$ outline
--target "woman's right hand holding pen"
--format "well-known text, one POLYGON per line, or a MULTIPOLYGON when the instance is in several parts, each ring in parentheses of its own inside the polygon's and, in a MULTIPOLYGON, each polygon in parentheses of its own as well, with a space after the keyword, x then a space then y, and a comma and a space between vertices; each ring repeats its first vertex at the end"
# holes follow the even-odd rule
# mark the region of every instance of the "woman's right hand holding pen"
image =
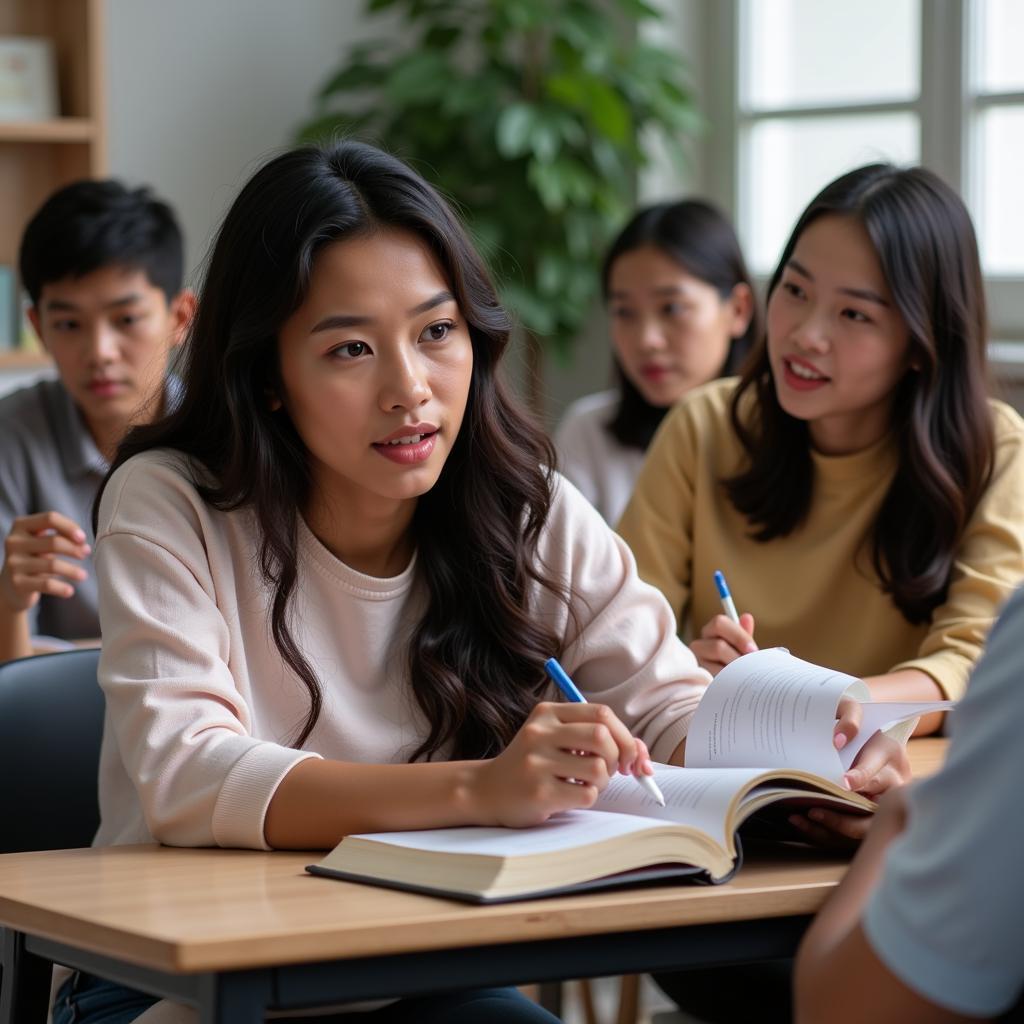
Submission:
POLYGON ((723 609, 723 614, 715 615, 703 628, 700 636, 689 645, 701 666, 713 676, 728 664, 742 655, 755 652, 759 649, 753 639, 754 617, 748 613, 738 614, 729 588, 723 573, 717 570, 714 574, 714 581, 723 609))
POLYGON ((602 704, 543 702, 537 705, 504 751, 492 759, 477 763, 469 797, 479 812, 473 816, 482 824, 519 827, 541 824, 557 811, 591 807, 614 774, 650 774, 650 756, 644 742, 633 737, 610 708, 602 704))
POLYGON ((758 647, 754 640, 755 621, 749 612, 738 616, 738 621, 734 621, 725 614, 717 614, 702 628, 700 637, 691 641, 689 645, 701 666, 713 676, 728 664, 742 655, 756 651, 758 647))

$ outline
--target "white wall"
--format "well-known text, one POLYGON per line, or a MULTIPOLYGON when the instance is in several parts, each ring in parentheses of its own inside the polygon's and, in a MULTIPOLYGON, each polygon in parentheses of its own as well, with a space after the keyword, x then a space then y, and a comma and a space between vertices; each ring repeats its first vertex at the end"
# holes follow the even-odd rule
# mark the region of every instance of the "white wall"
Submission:
POLYGON ((135 184, 147 183, 176 207, 186 236, 188 268, 195 270, 222 215, 246 179, 268 155, 289 144, 298 125, 313 113, 313 95, 337 64, 348 43, 369 34, 361 16, 361 0, 107 0, 107 76, 111 175, 135 184))

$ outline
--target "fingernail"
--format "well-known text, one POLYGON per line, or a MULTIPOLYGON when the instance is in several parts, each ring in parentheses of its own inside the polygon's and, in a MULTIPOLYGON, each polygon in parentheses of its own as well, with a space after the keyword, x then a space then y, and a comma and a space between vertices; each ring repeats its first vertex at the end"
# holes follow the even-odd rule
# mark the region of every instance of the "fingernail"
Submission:
POLYGON ((643 773, 649 776, 653 776, 654 774, 653 764, 649 760, 643 764, 643 773))
POLYGON ((825 816, 823 811, 820 809, 814 808, 807 811, 807 817, 815 821, 823 821, 825 816))
POLYGON ((859 773, 851 772, 844 775, 843 780, 845 786, 852 791, 859 782, 859 773))
POLYGON ((81 530, 77 530, 74 535, 75 539, 80 542, 85 541, 86 537, 85 533, 81 530))
POLYGON ((798 815, 791 815, 788 819, 790 824, 798 828, 802 829, 806 827, 806 823, 802 817, 798 815))
POLYGON ((745 644, 744 653, 753 653, 758 651, 757 645, 752 642, 745 644))
POLYGON ((848 742, 848 738, 845 733, 835 733, 834 740, 834 745, 837 750, 841 750, 848 742))
POLYGON ((86 554, 89 554, 92 550, 90 545, 84 543, 83 547, 86 554))

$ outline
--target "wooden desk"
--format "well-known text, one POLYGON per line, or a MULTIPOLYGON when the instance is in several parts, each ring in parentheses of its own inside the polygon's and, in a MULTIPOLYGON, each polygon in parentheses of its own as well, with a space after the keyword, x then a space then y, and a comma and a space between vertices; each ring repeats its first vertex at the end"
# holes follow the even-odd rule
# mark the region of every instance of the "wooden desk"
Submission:
MULTIPOLYGON (((44 1022, 52 960, 198 1007, 202 1024, 261 1020, 266 1007, 289 1009, 458 988, 671 969, 791 955, 807 922, 844 872, 845 861, 795 849, 753 860, 728 885, 647 888, 482 907, 309 876, 302 868, 319 855, 137 846, 0 855, 0 924, 4 927, 0 1024, 44 1022)), ((914 763, 924 775, 939 766, 945 741, 914 741, 914 763)))

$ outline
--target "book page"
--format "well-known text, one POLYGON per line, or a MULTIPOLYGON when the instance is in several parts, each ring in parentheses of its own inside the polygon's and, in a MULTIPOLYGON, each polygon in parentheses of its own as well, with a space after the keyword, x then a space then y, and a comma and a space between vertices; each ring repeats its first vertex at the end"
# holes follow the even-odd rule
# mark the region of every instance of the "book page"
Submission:
POLYGON ((862 701, 862 721, 859 733, 838 753, 844 770, 849 769, 862 748, 877 731, 885 730, 896 724, 929 712, 949 710, 955 707, 955 701, 909 702, 862 701))
POLYGON ((719 672, 703 695, 688 731, 685 758, 687 767, 801 768, 840 783, 844 768, 833 743, 835 717, 840 698, 847 692, 858 699, 868 698, 867 686, 857 678, 798 659, 782 648, 772 648, 741 656, 719 672))
POLYGON ((473 826, 411 831, 365 834, 357 837, 395 846, 438 852, 510 857, 544 853, 586 845, 649 828, 653 822, 642 817, 602 813, 591 810, 573 810, 555 814, 544 823, 526 828, 483 827, 473 826))
POLYGON ((666 801, 664 809, 630 776, 616 775, 602 793, 595 805, 594 810, 636 815, 692 826, 710 835, 724 848, 727 844, 725 822, 729 805, 737 791, 760 774, 760 770, 744 768, 694 769, 655 764, 655 779, 666 801))

